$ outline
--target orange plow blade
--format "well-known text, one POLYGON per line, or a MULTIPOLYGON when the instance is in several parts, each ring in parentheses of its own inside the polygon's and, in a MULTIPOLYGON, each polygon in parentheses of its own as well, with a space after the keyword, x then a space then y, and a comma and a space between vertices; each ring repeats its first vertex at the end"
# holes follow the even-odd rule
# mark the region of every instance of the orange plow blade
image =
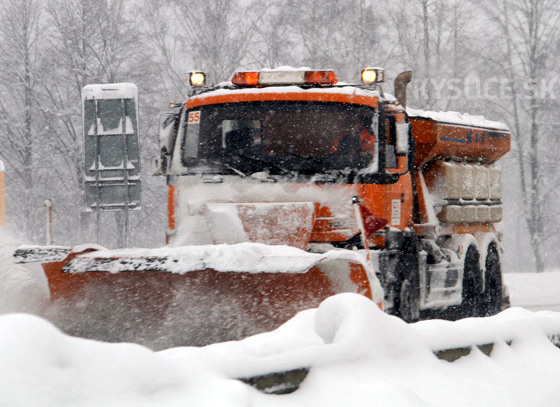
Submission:
POLYGON ((75 335, 109 341, 129 341, 138 342, 156 349, 185 345, 203 345, 214 342, 237 339, 276 328, 302 310, 316 307, 326 298, 339 292, 357 292, 371 298, 370 274, 360 255, 354 252, 342 251, 314 254, 286 246, 273 246, 251 243, 233 245, 196 246, 156 249, 131 249, 85 253, 72 253, 64 261, 43 264, 49 284, 52 303, 47 316, 64 330, 75 335))

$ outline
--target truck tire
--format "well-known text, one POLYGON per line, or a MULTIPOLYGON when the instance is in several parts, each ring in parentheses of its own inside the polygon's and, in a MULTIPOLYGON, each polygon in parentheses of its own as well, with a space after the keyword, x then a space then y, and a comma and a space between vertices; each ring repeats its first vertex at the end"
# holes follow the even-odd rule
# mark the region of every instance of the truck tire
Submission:
POLYGON ((397 264, 397 274, 399 277, 395 289, 395 307, 396 315, 406 322, 414 322, 418 320, 420 315, 419 270, 419 257, 418 259, 419 246, 418 239, 414 236, 405 236, 400 252, 400 258, 397 264))
POLYGON ((484 315, 482 300, 482 293, 481 274, 479 264, 479 259, 480 257, 478 251, 474 246, 470 246, 467 251, 465 256, 463 268, 462 293, 462 302, 460 308, 458 318, 475 317, 484 315))
POLYGON ((485 281, 483 299, 485 313, 485 317, 496 314, 502 310, 502 285, 501 263, 497 248, 494 244, 491 244, 488 249, 487 255, 485 261, 485 281))
POLYGON ((400 285, 398 314, 400 318, 409 323, 418 321, 420 315, 419 306, 419 289, 418 285, 406 278, 400 285))

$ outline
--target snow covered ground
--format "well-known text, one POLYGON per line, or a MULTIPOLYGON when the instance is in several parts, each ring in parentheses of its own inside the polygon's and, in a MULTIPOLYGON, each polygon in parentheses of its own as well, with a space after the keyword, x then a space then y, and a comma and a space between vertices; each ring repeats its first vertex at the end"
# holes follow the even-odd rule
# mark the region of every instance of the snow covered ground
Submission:
POLYGON ((553 346, 544 332, 545 325, 560 330, 560 314, 540 312, 536 321, 533 313, 517 308, 483 321, 483 326, 477 326, 481 321, 466 320, 461 323, 430 321, 409 325, 383 313, 367 299, 353 294, 343 294, 326 300, 318 309, 303 312, 277 330, 238 342, 221 343, 203 348, 176 348, 156 353, 135 344, 109 344, 65 336, 44 319, 24 314, 10 314, 0 318, 0 405, 5 406, 258 406, 427 406, 560 406, 560 394, 557 383, 560 379, 560 350, 553 346), (264 394, 236 379, 303 367, 311 368, 309 374, 298 391, 287 395, 264 394), (432 346, 439 342, 461 344, 470 336, 483 338, 488 332, 514 340, 509 346, 504 340, 497 342, 490 358, 475 348, 471 354, 452 363, 437 359, 432 352, 432 346))
POLYGON ((536 311, 537 310, 547 310, 560 311, 560 271, 551 271, 539 274, 529 273, 508 273, 504 275, 505 282, 509 289, 512 305, 521 307, 536 311))
MULTIPOLYGON (((24 300, 21 294, 32 288, 38 296, 45 294, 41 287, 33 286, 33 272, 12 263, 7 253, 11 249, 10 242, 0 241, 0 322, 0 406, 247 406, 442 406, 543 407, 560 405, 560 350, 549 341, 548 335, 560 332, 560 313, 544 311, 536 312, 513 308, 491 318, 465 320, 457 322, 427 321, 409 325, 380 311, 372 302, 360 296, 347 294, 331 297, 317 309, 304 311, 275 331, 248 338, 242 341, 222 343, 200 348, 178 348, 155 352, 135 344, 110 344, 66 336, 47 321, 33 315, 11 312, 21 310, 31 313, 37 305, 24 300), (297 391, 286 395, 265 394, 236 379, 308 367, 310 372, 297 391), (469 354, 452 363, 437 358, 433 352, 444 347, 461 347, 472 343, 483 344, 496 342, 490 357, 475 348, 469 354)), ((506 275, 513 305, 539 306, 560 299, 560 271, 541 275, 527 274, 506 275)))

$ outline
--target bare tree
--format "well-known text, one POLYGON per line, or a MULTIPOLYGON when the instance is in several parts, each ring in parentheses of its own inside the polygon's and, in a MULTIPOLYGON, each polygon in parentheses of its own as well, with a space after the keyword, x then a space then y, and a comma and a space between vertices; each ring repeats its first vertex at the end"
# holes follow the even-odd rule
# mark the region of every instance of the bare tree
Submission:
POLYGON ((281 39, 288 36, 291 42, 291 54, 296 64, 314 68, 334 68, 345 80, 357 80, 360 70, 367 66, 377 66, 381 64, 383 43, 379 29, 381 25, 381 13, 376 11, 372 2, 365 0, 353 0, 342 2, 334 0, 321 1, 315 0, 298 1, 294 0, 286 0, 285 5, 279 12, 284 16, 286 34, 281 39))
POLYGON ((465 82, 465 77, 476 63, 472 62, 478 57, 471 50, 477 46, 472 38, 471 27, 476 8, 473 2, 454 0, 447 1, 433 0, 418 0, 412 2, 404 1, 392 2, 388 5, 388 18, 389 26, 397 37, 388 33, 396 41, 395 50, 390 57, 390 64, 406 69, 410 69, 414 72, 413 91, 411 95, 412 103, 416 106, 427 109, 447 109, 455 107, 472 111, 472 102, 467 103, 455 97, 452 83, 465 82))
POLYGON ((550 51, 560 40, 560 9, 556 1, 548 0, 502 0, 493 7, 487 8, 491 20, 498 31, 492 38, 496 46, 490 48, 491 53, 487 57, 492 64, 507 76, 512 89, 511 98, 497 101, 500 109, 507 113, 512 131, 522 191, 523 212, 529 233, 531 250, 535 260, 535 267, 538 272, 544 271, 546 264, 546 243, 549 238, 558 233, 557 227, 549 224, 551 205, 558 198, 554 188, 557 184, 555 175, 557 168, 557 157, 549 155, 551 139, 556 144, 555 126, 548 126, 552 118, 559 118, 557 111, 542 92, 542 85, 547 86, 543 80, 550 80, 555 74, 556 57, 550 59, 550 51))
POLYGON ((143 0, 140 9, 142 16, 142 20, 146 23, 145 28, 146 44, 155 56, 153 63, 157 71, 157 79, 154 85, 158 87, 160 94, 167 94, 171 101, 175 98, 180 99, 186 97, 186 87, 184 86, 185 72, 188 66, 194 64, 188 58, 188 52, 189 48, 177 33, 182 28, 177 18, 177 9, 171 0, 143 0))
POLYGON ((37 151, 37 141, 35 135, 36 125, 33 112, 37 105, 36 96, 38 59, 39 21, 40 4, 34 0, 7 0, 0 3, 0 75, 2 79, 0 89, 2 96, 0 103, 0 141, 1 145, 0 156, 8 165, 12 180, 20 188, 10 188, 10 194, 16 201, 11 201, 10 210, 21 216, 11 217, 25 230, 29 231, 32 238, 37 238, 39 231, 37 227, 38 204, 35 186, 39 176, 39 159, 37 151))
POLYGON ((291 66, 296 65, 298 60, 297 55, 292 52, 295 47, 296 40, 292 32, 287 29, 289 25, 289 16, 284 12, 289 6, 287 0, 282 0, 274 2, 269 2, 258 0, 252 3, 250 8, 249 21, 250 27, 254 32, 253 41, 248 51, 248 65, 254 65, 257 69, 265 67, 272 68, 282 66, 291 66))
POLYGON ((246 8, 236 0, 213 0, 185 2, 177 0, 173 0, 173 4, 177 11, 180 28, 178 35, 183 45, 189 52, 189 56, 195 69, 202 69, 209 73, 209 77, 214 81, 223 81, 229 79, 234 71, 241 66, 245 59, 253 31, 247 25, 243 24, 246 8))
MULTIPOLYGON (((84 176, 84 160, 81 112, 81 90, 86 84, 97 83, 132 82, 146 84, 142 96, 149 100, 153 89, 150 84, 154 77, 149 50, 143 44, 142 22, 138 17, 131 1, 119 0, 109 0, 93 2, 84 0, 49 0, 46 7, 45 21, 49 24, 48 34, 51 39, 48 49, 48 57, 44 59, 40 87, 40 101, 39 110, 44 129, 51 136, 45 141, 51 152, 51 168, 58 176, 50 181, 52 190, 57 191, 55 210, 64 211, 68 224, 80 218, 80 228, 67 228, 75 231, 68 237, 75 241, 85 241, 94 239, 92 220, 83 210, 84 176)), ((150 119, 155 115, 148 109, 150 119)), ((113 228, 114 221, 106 223, 113 228)))

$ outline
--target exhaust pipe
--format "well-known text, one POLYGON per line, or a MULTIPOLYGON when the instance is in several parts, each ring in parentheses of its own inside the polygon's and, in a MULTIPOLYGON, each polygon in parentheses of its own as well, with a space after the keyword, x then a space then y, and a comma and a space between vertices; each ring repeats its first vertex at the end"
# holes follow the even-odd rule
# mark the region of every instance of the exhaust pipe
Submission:
POLYGON ((408 84, 412 78, 412 71, 401 72, 394 80, 394 90, 395 96, 401 105, 406 109, 407 97, 407 93, 406 88, 408 84))

